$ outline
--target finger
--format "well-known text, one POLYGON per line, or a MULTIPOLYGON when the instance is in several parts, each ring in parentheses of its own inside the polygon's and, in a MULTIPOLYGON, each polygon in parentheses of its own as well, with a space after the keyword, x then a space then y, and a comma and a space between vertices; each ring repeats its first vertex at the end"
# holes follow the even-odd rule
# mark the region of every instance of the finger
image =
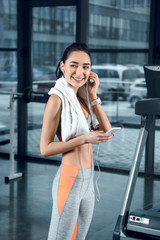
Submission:
POLYGON ((108 136, 105 135, 104 137, 104 135, 98 138, 98 141, 104 142, 109 140, 114 136, 112 134, 108 136))
POLYGON ((108 137, 112 136, 112 133, 107 133, 103 131, 104 132, 99 134, 101 135, 99 136, 108 137))
POLYGON ((105 133, 107 137, 108 136, 113 136, 113 134, 111 133, 105 133))
POLYGON ((88 84, 92 85, 96 85, 99 86, 99 79, 95 77, 90 76, 90 79, 94 81, 90 82, 89 80, 88 84))
POLYGON ((104 143, 108 141, 109 140, 100 140, 96 143, 99 144, 104 143))
POLYGON ((93 73, 91 70, 90 75, 97 77, 98 77, 98 74, 94 72, 93 73))
POLYGON ((99 81, 98 75, 92 72, 91 71, 89 78, 90 78, 96 81, 99 81))
POLYGON ((100 137, 96 140, 99 142, 108 141, 110 139, 105 137, 104 139, 104 137, 100 137))
POLYGON ((102 130, 95 130, 94 133, 102 135, 102 133, 105 137, 106 133, 106 132, 102 130))

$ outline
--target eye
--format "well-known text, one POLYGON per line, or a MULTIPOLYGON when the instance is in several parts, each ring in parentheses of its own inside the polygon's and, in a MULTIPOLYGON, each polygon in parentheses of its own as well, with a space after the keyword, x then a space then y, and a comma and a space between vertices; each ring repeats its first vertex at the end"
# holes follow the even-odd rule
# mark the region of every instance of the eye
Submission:
POLYGON ((83 68, 85 69, 89 69, 89 66, 84 66, 83 68))
POLYGON ((78 65, 72 64, 71 63, 70 67, 76 68, 77 66, 78 65))

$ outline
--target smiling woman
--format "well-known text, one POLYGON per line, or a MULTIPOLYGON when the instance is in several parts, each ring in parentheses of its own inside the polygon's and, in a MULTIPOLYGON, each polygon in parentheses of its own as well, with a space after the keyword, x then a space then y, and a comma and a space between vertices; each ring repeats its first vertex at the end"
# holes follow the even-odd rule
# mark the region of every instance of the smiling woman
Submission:
POLYGON ((83 86, 87 81, 89 79, 91 68, 91 62, 90 58, 88 54, 82 51, 75 51, 70 54, 68 59, 65 62, 61 61, 60 66, 61 70, 63 68, 64 75, 65 77, 72 86, 74 89, 75 93, 77 93, 79 87, 83 86))
POLYGON ((63 153, 62 163, 53 181, 53 206, 52 215, 48 237, 48 240, 52 240, 61 239, 66 240, 70 239, 75 240, 85 240, 92 218, 94 207, 94 195, 93 174, 94 168, 92 150, 92 144, 99 144, 107 141, 112 138, 112 133, 105 134, 111 127, 110 123, 100 104, 97 94, 99 83, 98 75, 91 71, 91 59, 88 47, 83 43, 74 43, 65 50, 57 68, 57 80, 54 88, 49 91, 50 96, 44 114, 41 138, 40 148, 42 156, 48 156, 63 153), (54 140, 56 132, 60 142, 55 142, 54 140), (87 88, 83 87, 86 83, 87 88))

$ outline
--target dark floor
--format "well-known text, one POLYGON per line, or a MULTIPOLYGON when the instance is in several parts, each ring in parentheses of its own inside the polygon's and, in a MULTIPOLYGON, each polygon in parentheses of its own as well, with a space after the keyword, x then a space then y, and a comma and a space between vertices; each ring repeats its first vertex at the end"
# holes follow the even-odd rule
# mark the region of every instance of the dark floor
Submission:
MULTIPOLYGON (((7 160, 0 159, 0 235, 0 240, 46 240, 49 226, 52 203, 51 194, 51 188, 53 177, 54 177, 58 167, 54 165, 48 165, 32 163, 27 163, 24 178, 15 181, 8 184, 4 184, 4 177, 9 175, 9 161, 7 160)), ((99 181, 99 187, 101 194, 100 202, 96 202, 94 214, 92 222, 86 240, 111 240, 112 238, 114 228, 120 209, 127 181, 128 176, 104 172, 102 172, 99 181)), ((138 208, 151 203, 144 198, 148 193, 147 199, 153 197, 153 201, 155 204, 160 202, 159 189, 160 181, 154 181, 153 185, 146 182, 144 178, 138 178, 134 197, 132 203, 132 208, 138 208), (146 191, 143 190, 145 186, 146 191)), ((99 172, 95 171, 95 180, 99 172)))

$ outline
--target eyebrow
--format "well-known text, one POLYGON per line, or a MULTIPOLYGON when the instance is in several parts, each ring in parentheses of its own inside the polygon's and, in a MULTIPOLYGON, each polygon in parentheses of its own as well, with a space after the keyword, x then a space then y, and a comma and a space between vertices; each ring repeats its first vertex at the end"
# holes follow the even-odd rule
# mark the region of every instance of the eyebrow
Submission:
MULTIPOLYGON (((79 62, 73 61, 69 62, 72 63, 79 64, 79 62)), ((89 63, 83 63, 83 65, 92 65, 89 63)))

